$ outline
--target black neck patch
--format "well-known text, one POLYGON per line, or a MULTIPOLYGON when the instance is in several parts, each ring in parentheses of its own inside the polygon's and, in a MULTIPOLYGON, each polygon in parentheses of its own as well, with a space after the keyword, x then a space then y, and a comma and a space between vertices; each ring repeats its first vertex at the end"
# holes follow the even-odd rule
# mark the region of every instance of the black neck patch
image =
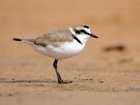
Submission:
POLYGON ((72 35, 75 40, 81 44, 82 44, 82 43, 76 36, 72 35))

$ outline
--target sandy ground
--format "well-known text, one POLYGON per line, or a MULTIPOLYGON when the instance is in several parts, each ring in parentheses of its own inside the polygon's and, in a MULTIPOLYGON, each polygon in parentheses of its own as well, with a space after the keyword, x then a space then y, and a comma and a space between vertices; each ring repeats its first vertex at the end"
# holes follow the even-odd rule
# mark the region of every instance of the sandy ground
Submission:
POLYGON ((139 12, 140 8, 140 0, 105 0, 107 1, 99 0, 68 0, 70 1, 62 0, 57 1, 55 0, 7 0, 0 0, 0 105, 36 105, 40 104, 45 105, 54 105, 58 104, 63 105, 94 105, 140 105, 140 29, 140 16, 139 12), (58 64, 58 69, 61 75, 64 80, 73 81, 73 84, 57 84, 55 71, 52 65, 54 59, 49 58, 33 51, 29 45, 18 42, 12 41, 12 37, 26 38, 30 38, 38 36, 50 31, 62 28, 67 28, 78 23, 82 23, 87 24, 90 28, 92 33, 98 36, 100 39, 89 39, 84 50, 78 55, 72 58, 60 61, 58 64))

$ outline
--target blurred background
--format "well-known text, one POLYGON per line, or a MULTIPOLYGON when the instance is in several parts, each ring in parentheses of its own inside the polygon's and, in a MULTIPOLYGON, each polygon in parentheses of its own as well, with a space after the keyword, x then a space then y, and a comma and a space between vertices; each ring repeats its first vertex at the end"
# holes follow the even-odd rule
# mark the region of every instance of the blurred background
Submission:
POLYGON ((53 59, 46 57, 34 52, 30 46, 23 43, 13 41, 12 38, 31 38, 39 36, 47 32, 63 28, 67 28, 71 26, 76 24, 81 23, 87 24, 90 28, 92 33, 98 36, 100 39, 90 39, 87 43, 85 48, 82 53, 75 57, 66 60, 62 60, 61 67, 62 70, 65 69, 69 70, 74 69, 79 70, 83 70, 108 71, 139 71, 140 69, 140 15, 140 0, 79 0, 0 0, 0 66, 1 70, 13 70, 18 69, 12 67, 22 66, 23 67, 28 65, 29 69, 34 65, 34 67, 46 70, 45 66, 47 65, 49 69, 54 69, 50 66, 52 66, 53 59))

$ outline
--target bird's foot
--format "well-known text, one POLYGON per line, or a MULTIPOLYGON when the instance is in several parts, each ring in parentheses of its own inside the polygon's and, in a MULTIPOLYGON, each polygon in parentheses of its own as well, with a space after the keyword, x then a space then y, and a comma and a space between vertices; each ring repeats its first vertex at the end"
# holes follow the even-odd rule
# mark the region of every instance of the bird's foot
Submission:
POLYGON ((58 84, 68 84, 74 82, 72 81, 66 81, 60 80, 62 81, 58 81, 58 84))

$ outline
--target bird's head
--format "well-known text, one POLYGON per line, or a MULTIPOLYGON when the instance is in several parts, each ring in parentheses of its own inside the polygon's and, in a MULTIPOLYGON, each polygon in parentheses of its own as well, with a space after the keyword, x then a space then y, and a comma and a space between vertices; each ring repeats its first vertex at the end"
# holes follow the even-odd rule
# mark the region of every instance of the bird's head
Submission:
POLYGON ((97 38, 98 38, 98 37, 90 32, 90 29, 87 25, 83 24, 78 24, 71 26, 69 29, 73 35, 74 36, 76 37, 81 41, 85 43, 86 43, 86 42, 90 37, 97 38))

